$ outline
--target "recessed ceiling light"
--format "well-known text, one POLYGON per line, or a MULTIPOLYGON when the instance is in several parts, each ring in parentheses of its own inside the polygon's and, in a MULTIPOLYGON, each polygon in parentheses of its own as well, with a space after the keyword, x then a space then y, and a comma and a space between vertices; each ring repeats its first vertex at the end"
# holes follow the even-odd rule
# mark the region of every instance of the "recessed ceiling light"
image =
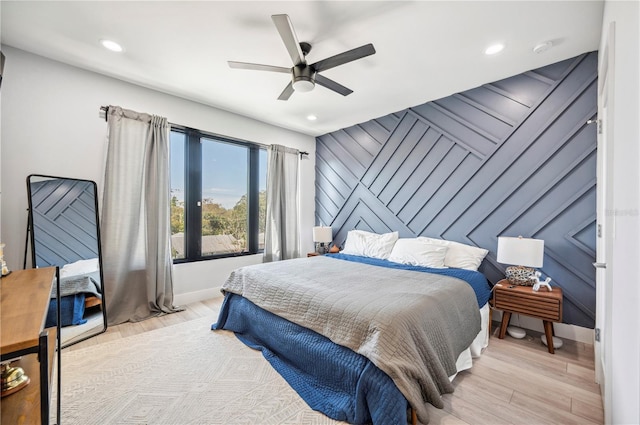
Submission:
POLYGON ((123 50, 122 46, 116 42, 114 41, 104 39, 100 41, 103 46, 104 47, 109 50, 116 52, 122 52, 123 50))
POLYGON ((311 114, 307 116, 307 120, 312 121, 313 121, 317 120, 317 116, 312 114, 311 114))
POLYGON ((501 43, 497 43, 488 47, 485 51, 485 54, 488 55, 492 55, 496 54, 500 52, 504 49, 505 45, 501 43))

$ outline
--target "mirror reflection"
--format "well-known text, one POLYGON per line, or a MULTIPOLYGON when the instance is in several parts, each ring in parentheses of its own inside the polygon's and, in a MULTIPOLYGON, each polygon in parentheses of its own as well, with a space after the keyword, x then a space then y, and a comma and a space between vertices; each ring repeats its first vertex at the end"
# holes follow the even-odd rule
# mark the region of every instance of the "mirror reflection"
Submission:
MULTIPOLYGON (((43 267, 56 266, 60 267, 60 280, 61 344, 63 348, 96 335, 106 330, 107 324, 103 293, 103 282, 97 196, 97 187, 94 181, 39 175, 31 175, 27 178, 31 256, 32 267, 43 267)), ((56 326, 56 290, 54 286, 46 322, 47 327, 56 326)))

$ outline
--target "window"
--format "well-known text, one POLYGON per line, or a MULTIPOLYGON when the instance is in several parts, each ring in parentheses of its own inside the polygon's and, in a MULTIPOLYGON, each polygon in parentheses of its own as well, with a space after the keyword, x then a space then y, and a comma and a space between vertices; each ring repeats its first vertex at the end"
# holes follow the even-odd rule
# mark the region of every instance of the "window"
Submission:
POLYGON ((255 144, 227 139, 191 129, 172 127, 170 136, 171 150, 171 210, 172 254, 175 262, 182 262, 258 253, 263 250, 266 212, 266 173, 267 153, 265 149, 255 144))

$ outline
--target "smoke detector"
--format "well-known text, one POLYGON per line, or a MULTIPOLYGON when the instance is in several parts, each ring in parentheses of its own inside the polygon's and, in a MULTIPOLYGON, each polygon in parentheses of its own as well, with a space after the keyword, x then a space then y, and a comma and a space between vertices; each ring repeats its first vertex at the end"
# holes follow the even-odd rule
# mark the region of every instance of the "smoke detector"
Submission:
POLYGON ((533 49, 533 52, 538 54, 546 51, 550 49, 553 45, 552 41, 545 41, 547 42, 540 43, 536 45, 533 49))

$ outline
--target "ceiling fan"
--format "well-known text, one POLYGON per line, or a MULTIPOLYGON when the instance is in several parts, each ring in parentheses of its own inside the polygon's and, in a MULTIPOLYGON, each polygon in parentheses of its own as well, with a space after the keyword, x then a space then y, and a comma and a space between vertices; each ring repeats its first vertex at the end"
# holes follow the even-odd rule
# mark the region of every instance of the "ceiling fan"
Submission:
POLYGON ((312 48, 308 42, 298 42, 294 29, 288 15, 284 14, 272 15, 272 19, 282 39, 293 62, 294 66, 290 68, 242 62, 228 61, 228 65, 232 68, 265 71, 285 73, 290 73, 292 81, 288 84, 278 98, 280 100, 288 100, 294 91, 305 92, 311 91, 317 84, 345 96, 350 95, 353 91, 334 81, 319 74, 319 72, 374 54, 375 50, 372 44, 367 44, 330 57, 308 65, 305 58, 312 48))

